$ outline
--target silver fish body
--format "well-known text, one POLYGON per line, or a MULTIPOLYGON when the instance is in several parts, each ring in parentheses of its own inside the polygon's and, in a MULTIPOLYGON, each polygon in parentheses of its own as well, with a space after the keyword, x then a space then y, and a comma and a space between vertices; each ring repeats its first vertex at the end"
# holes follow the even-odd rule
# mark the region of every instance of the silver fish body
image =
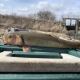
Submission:
POLYGON ((70 41, 72 40, 68 41, 61 39, 58 37, 52 34, 47 34, 35 32, 27 32, 25 33, 18 33, 18 35, 20 35, 24 44, 26 45, 33 46, 38 46, 49 47, 53 47, 66 48, 78 48, 80 46, 80 42, 76 41, 70 41))

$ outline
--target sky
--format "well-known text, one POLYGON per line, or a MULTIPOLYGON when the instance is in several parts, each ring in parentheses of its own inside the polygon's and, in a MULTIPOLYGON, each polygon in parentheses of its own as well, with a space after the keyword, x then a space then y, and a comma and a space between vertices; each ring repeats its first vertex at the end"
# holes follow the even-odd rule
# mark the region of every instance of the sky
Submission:
POLYGON ((67 16, 68 15, 75 16, 75 15, 79 16, 80 14, 80 0, 0 0, 0 13, 3 14, 10 14, 15 13, 19 15, 21 14, 22 15, 27 15, 32 13, 36 13, 41 10, 48 10, 55 14, 59 19, 60 17, 61 19, 62 15, 67 16))

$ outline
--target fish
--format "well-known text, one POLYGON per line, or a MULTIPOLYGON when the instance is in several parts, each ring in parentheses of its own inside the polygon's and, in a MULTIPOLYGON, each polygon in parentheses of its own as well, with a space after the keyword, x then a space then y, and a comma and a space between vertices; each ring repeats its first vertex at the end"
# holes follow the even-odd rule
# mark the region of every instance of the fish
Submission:
POLYGON ((64 48, 80 48, 80 40, 67 38, 64 38, 60 36, 55 35, 52 33, 45 33, 47 32, 43 33, 34 31, 36 32, 31 31, 33 32, 29 31, 31 32, 25 32, 19 33, 21 32, 16 32, 8 34, 3 35, 3 38, 2 38, 5 44, 11 45, 22 46, 23 51, 26 52, 30 51, 30 47, 33 46, 48 47, 64 48))

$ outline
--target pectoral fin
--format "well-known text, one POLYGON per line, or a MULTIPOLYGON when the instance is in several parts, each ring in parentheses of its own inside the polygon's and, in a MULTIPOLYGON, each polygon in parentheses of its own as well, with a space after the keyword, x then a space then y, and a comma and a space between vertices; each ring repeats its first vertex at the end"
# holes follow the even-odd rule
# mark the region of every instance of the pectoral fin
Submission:
POLYGON ((30 52, 31 50, 29 46, 22 46, 23 52, 30 52))

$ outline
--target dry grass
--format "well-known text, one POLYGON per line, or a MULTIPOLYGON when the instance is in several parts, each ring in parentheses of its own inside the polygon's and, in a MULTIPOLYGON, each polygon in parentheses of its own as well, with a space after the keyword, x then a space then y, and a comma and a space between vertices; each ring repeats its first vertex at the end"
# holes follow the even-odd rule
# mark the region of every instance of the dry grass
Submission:
MULTIPOLYGON (((54 32, 67 34, 68 33, 66 29, 62 27, 60 23, 58 22, 56 22, 48 20, 34 19, 30 19, 32 18, 18 16, 14 15, 15 16, 11 15, 12 16, 8 15, 0 15, 0 23, 5 23, 8 25, 1 25, 1 28, 7 29, 13 26, 15 26, 21 28, 30 29, 34 30, 47 31, 54 32)), ((3 32, 2 29, 1 31, 3 32)))

